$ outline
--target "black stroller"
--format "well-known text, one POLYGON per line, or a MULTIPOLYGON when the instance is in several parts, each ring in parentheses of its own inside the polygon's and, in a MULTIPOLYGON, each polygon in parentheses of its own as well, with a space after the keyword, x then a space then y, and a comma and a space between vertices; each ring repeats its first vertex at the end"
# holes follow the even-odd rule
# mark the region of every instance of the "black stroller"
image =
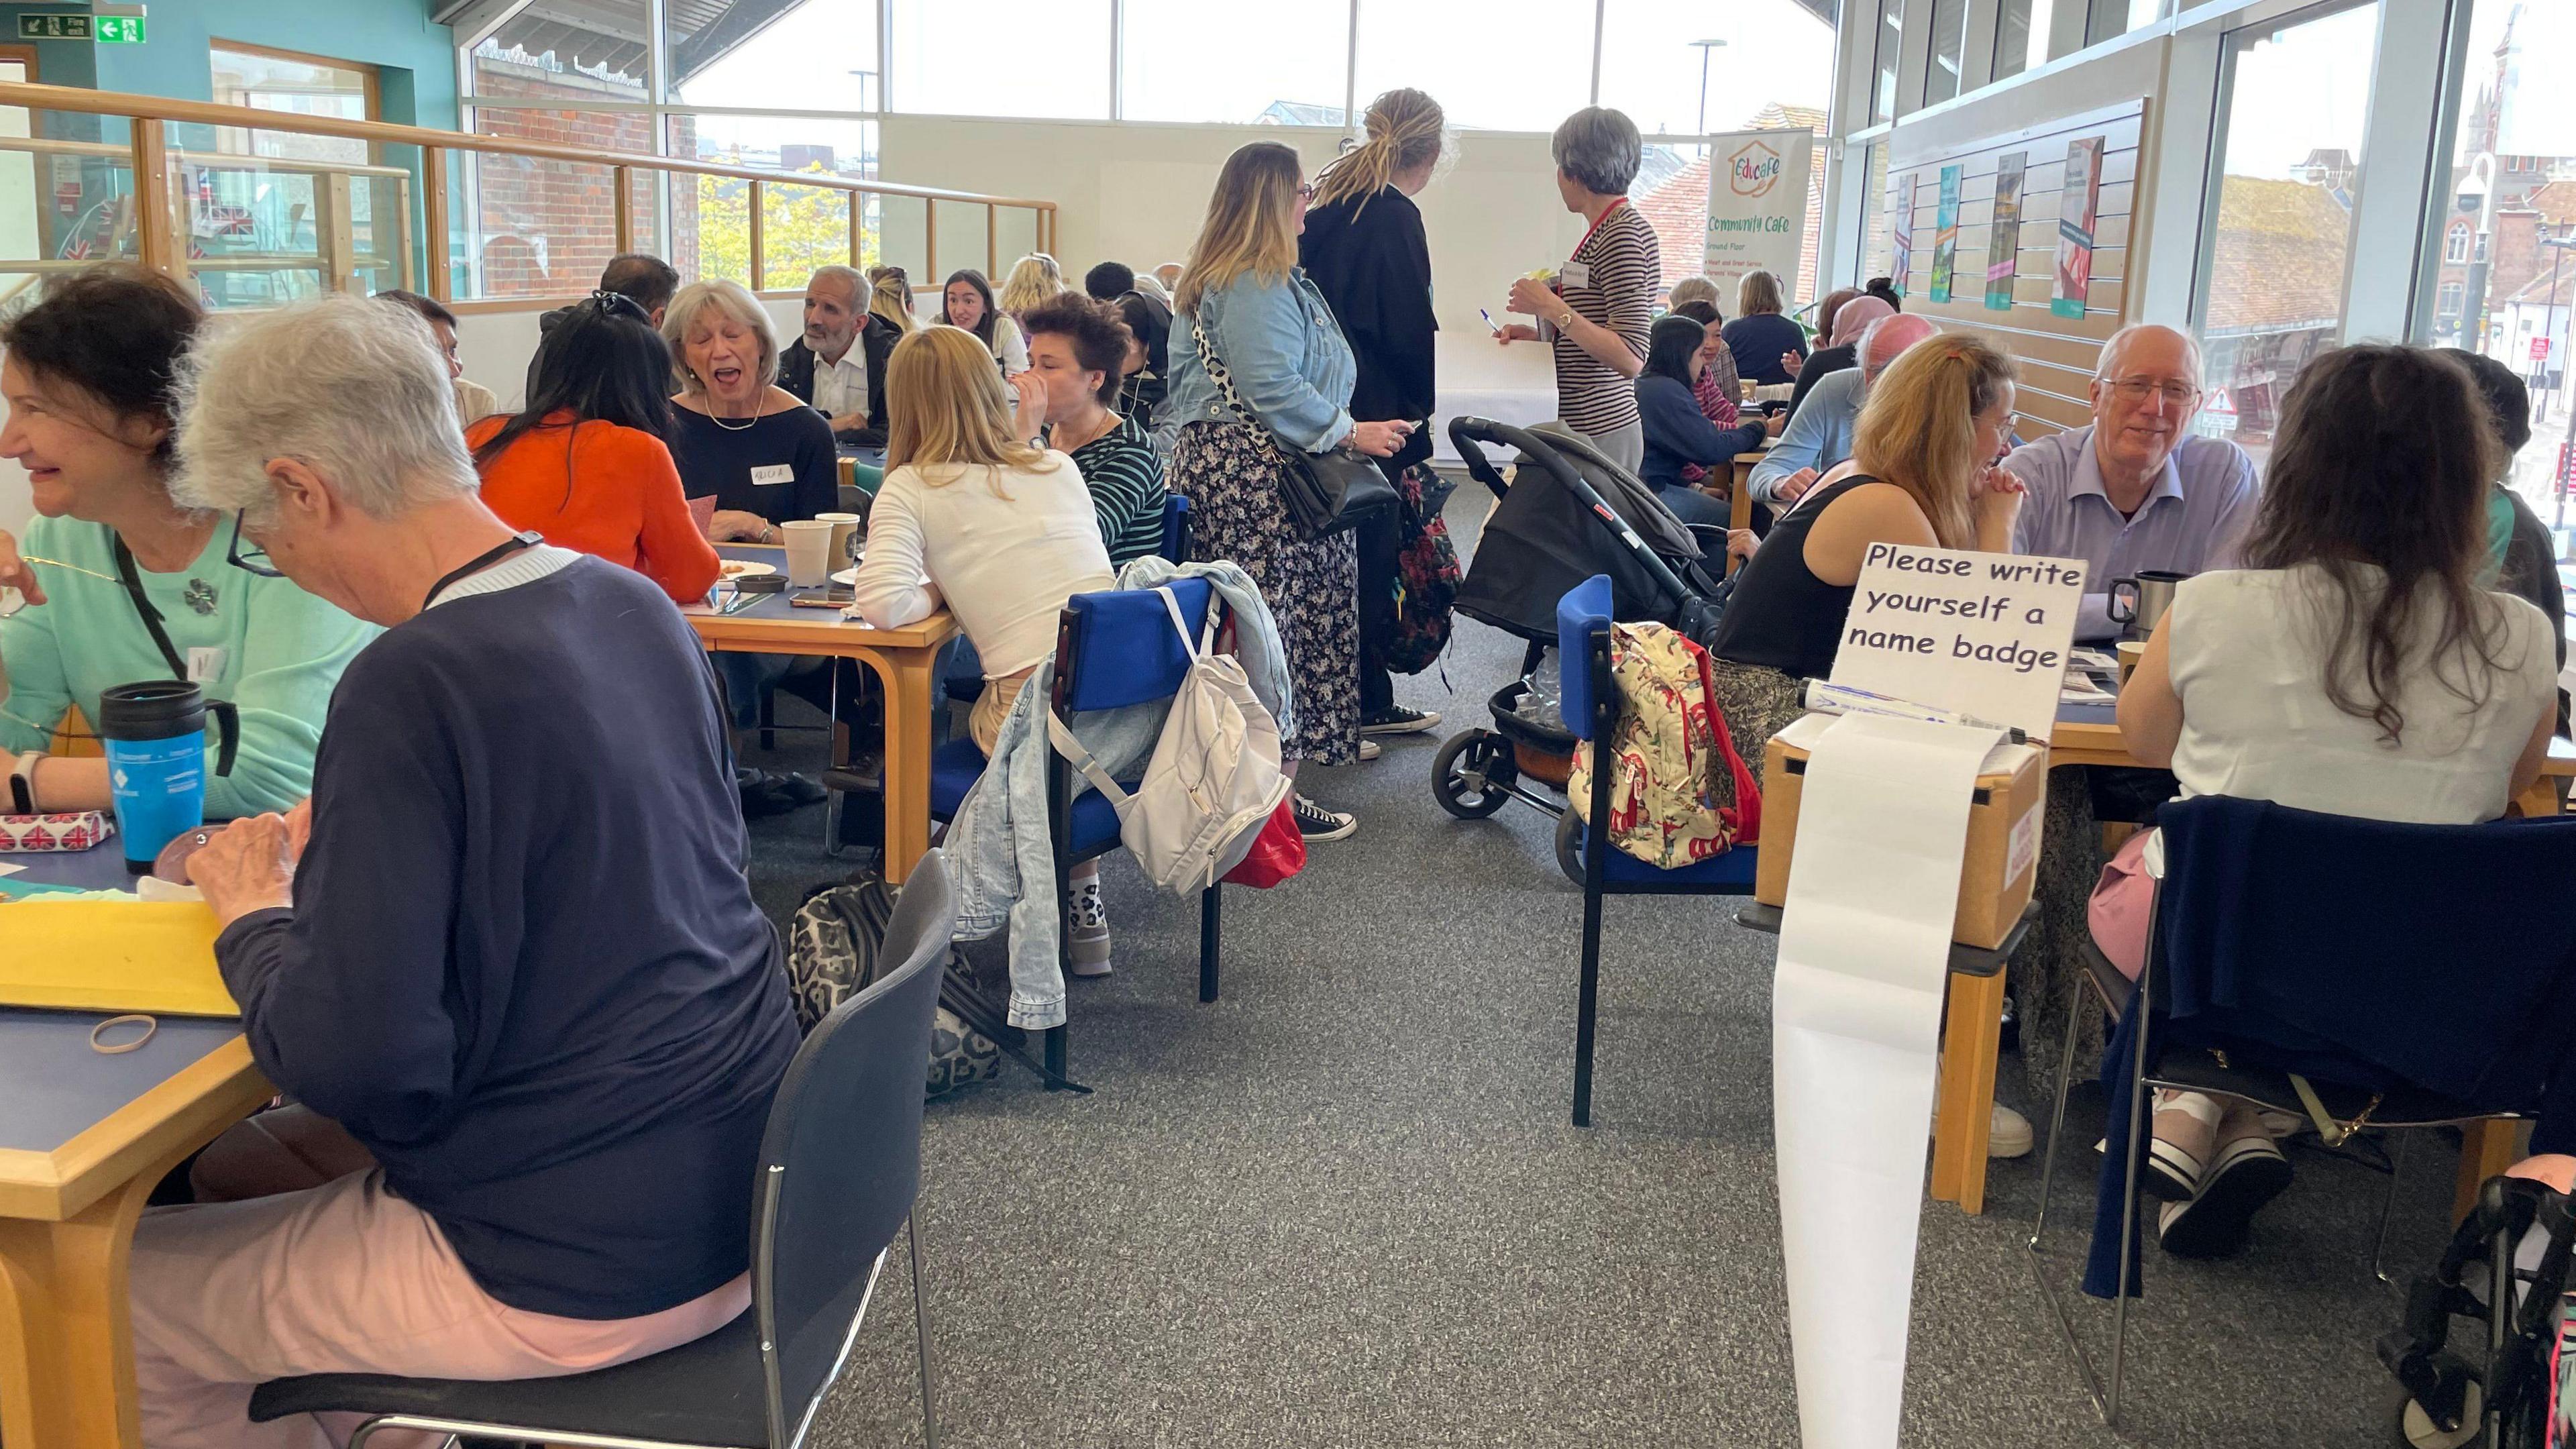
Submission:
POLYGON ((1724 557, 1725 529, 1682 524, 1645 483, 1569 433, 1529 431, 1466 415, 1449 424, 1450 437, 1470 473, 1497 495, 1499 505, 1486 523, 1454 605, 1458 612, 1529 640, 1519 675, 1488 700, 1494 728, 1466 730, 1446 741, 1432 763, 1434 798, 1457 819, 1486 819, 1514 798, 1558 819, 1556 857, 1570 879, 1583 879, 1573 851, 1582 825, 1559 797, 1531 789, 1525 778, 1564 791, 1576 742, 1572 733, 1521 713, 1529 675, 1556 639, 1556 607, 1563 594, 1596 573, 1610 577, 1617 620, 1664 622, 1705 644, 1730 586, 1710 578, 1705 561, 1724 557), (1516 481, 1507 482, 1483 451, 1484 444, 1516 449, 1522 458, 1516 481))
POLYGON ((2399 1380, 2391 1443, 2418 1449, 2536 1449, 2559 1442, 2548 1422, 2557 1393, 2560 1306, 2576 1244, 2576 1203, 2535 1181, 2498 1175, 2484 1182, 2476 1209, 2460 1225, 2434 1272, 2412 1282, 2402 1330, 2380 1338, 2379 1359, 2399 1380), (2453 1346, 2452 1321, 2466 1318, 2476 1331, 2466 1348, 2453 1346))

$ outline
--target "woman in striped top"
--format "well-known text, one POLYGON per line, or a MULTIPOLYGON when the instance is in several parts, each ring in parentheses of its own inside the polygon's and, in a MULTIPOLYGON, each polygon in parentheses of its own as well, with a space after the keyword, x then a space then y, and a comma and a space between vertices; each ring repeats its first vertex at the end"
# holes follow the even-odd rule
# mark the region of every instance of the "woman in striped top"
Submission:
POLYGON ((1166 490, 1161 463, 1141 425, 1109 409, 1133 338, 1117 307, 1068 291, 1030 310, 1023 319, 1033 370, 1046 381, 1047 445, 1072 457, 1091 496, 1104 543, 1114 567, 1160 549, 1166 490))
MULTIPOLYGON (((1513 284, 1508 310, 1540 318, 1552 326, 1560 421, 1631 473, 1642 463, 1644 437, 1631 383, 1646 357, 1660 275, 1659 251, 1651 225, 1627 201, 1626 193, 1641 164, 1642 144, 1634 122, 1616 110, 1592 106, 1569 117, 1555 132, 1550 145, 1563 204, 1589 222, 1587 232, 1553 282, 1524 278, 1513 284)), ((1541 340, 1538 330, 1518 322, 1498 330, 1499 343, 1541 340)))

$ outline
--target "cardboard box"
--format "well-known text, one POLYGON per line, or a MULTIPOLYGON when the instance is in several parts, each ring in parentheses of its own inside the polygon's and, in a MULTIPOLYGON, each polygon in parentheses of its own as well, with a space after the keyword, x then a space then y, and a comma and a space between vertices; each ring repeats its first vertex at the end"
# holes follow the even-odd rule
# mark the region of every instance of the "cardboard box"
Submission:
MULTIPOLYGON (((1970 813, 1953 940, 1984 949, 1997 948, 2016 925, 2033 894, 2040 841, 2046 762, 2045 748, 2006 746, 2001 770, 1980 775, 1970 813)), ((1784 905, 1794 847, 1806 748, 1776 736, 1766 746, 1762 822, 1755 899, 1774 907, 1784 905)))

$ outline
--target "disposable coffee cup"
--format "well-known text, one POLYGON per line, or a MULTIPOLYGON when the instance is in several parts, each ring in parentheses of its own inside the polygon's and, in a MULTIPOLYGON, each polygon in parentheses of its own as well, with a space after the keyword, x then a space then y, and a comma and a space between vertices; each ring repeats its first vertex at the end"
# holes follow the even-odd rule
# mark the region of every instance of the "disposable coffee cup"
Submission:
POLYGON ((781 523, 789 581, 792 586, 802 588, 818 587, 826 583, 830 570, 829 559, 835 524, 818 518, 781 523))
POLYGON ((2118 666, 2118 680, 2124 687, 2142 659, 2146 646, 2144 641, 2122 640, 2115 643, 2118 666))
POLYGON ((827 565, 835 570, 852 560, 851 548, 853 539, 859 535, 862 521, 858 514, 845 512, 824 512, 815 515, 815 521, 830 523, 832 527, 827 554, 827 565))
POLYGON ((228 775, 237 738, 237 724, 230 701, 207 702, 199 685, 183 680, 155 680, 113 687, 102 693, 98 731, 108 763, 112 798, 129 873, 148 873, 161 850, 178 836, 203 824, 206 787, 206 717, 215 713, 222 732, 215 773, 228 775))

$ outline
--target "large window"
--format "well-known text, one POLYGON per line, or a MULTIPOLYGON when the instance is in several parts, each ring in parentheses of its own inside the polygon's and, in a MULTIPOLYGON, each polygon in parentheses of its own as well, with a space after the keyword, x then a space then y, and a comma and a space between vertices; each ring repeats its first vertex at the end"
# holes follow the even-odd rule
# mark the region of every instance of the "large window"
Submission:
MULTIPOLYGON (((1106 119, 1111 115, 1111 0, 885 0, 890 9, 894 109, 916 113, 1045 118, 1106 119)), ((1221 70, 1228 63, 1207 58, 1238 55, 1271 41, 1271 26, 1265 6, 1214 4, 1203 7, 1202 64, 1221 70), (1241 41, 1229 45, 1216 38, 1230 27, 1240 27, 1241 41)))
MULTIPOLYGON (((1348 0, 1278 0, 1258 6, 1211 5, 1205 0, 1125 0, 1122 23, 1120 115, 1127 119, 1164 122, 1342 124, 1348 69, 1350 10, 1348 0)), ((1358 103, 1364 108, 1373 93, 1363 90, 1358 103)))
POLYGON ((1932 52, 1925 82, 1924 105, 1935 105, 1956 97, 1960 92, 1962 59, 1964 48, 1967 0, 1933 0, 1931 15, 1931 34, 1932 52))
MULTIPOLYGON (((1357 38, 1357 94, 1364 100, 1392 87, 1419 87, 1439 100, 1453 126, 1546 132, 1587 104, 1590 92, 1596 7, 1592 0, 1477 0, 1470 17, 1455 0, 1366 0, 1360 5, 1357 38)), ((1204 13, 1241 11, 1259 36, 1267 34, 1266 6, 1208 4, 1204 13)), ((1210 43, 1206 56, 1240 53, 1210 43)))
POLYGON ((1906 0, 1877 0, 1879 20, 1875 30, 1871 109, 1873 123, 1892 121, 1896 114, 1897 85, 1902 46, 1902 21, 1906 0))
POLYGON ((666 4, 666 62, 671 102, 700 106, 862 112, 877 109, 883 98, 874 6, 849 0, 741 0, 729 5, 666 4))
POLYGON ((1832 83, 1834 29, 1831 22, 1797 0, 1736 0, 1724 8, 1675 5, 1663 0, 1609 0, 1603 10, 1601 102, 1626 112, 1646 135, 1690 135, 1778 124, 1781 111, 1824 115, 1832 83))
POLYGON ((2198 321, 2206 355, 2210 406, 2199 426, 2227 432, 2259 458, 2267 454, 2280 402, 2301 366, 2340 340, 2350 260, 2354 183, 2360 164, 2378 20, 2376 1, 2279 30, 2259 27, 2230 34, 2225 45, 2223 137, 2198 321))
POLYGON ((2002 0, 1998 10, 1992 78, 1999 82, 2046 63, 2050 58, 2050 36, 2054 5, 2051 0, 2002 0))

